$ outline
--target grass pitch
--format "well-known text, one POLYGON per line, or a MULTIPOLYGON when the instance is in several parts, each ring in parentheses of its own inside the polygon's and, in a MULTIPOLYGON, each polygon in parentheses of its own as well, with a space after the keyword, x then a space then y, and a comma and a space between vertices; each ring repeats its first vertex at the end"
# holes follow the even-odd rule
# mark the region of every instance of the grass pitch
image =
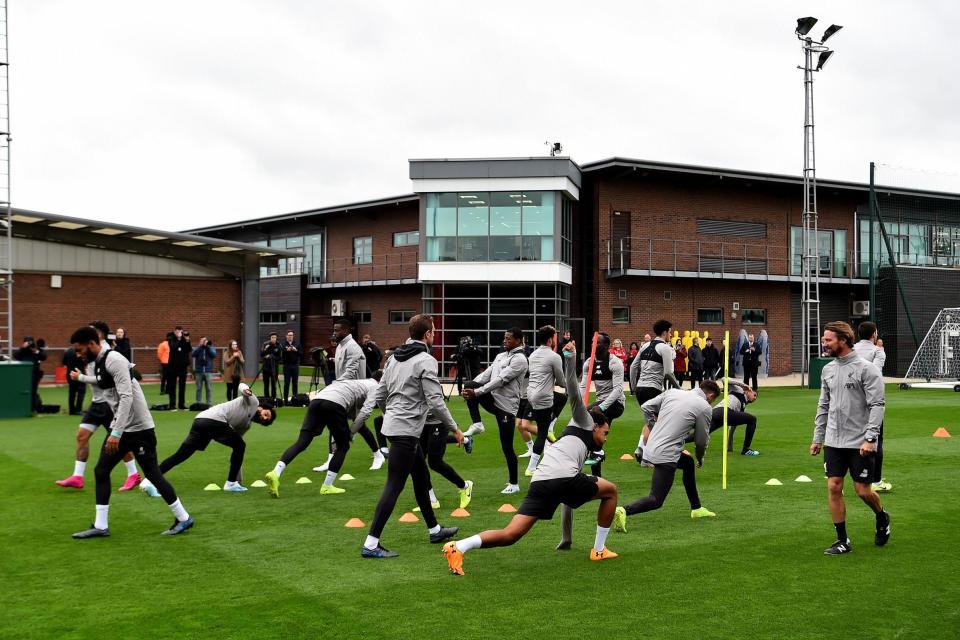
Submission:
MULTIPOLYGON (((719 517, 692 522, 679 478, 662 510, 629 518, 627 534, 611 534, 607 544, 621 558, 596 564, 587 560, 595 529, 595 502, 575 514, 574 551, 556 552, 560 519, 541 523, 513 548, 473 551, 465 557, 465 578, 449 575, 438 545, 428 545, 425 526, 395 521, 415 505, 409 482, 381 542, 401 555, 395 560, 365 560, 358 555, 366 530, 343 528, 352 516, 370 522, 386 471, 368 472, 370 453, 358 437, 343 470, 357 479, 337 482, 347 494, 320 497, 321 475, 309 470, 326 459, 326 439, 319 439, 286 470, 278 501, 259 488, 242 495, 202 491, 207 483, 224 483, 229 450, 214 443, 168 475, 197 524, 188 534, 168 539, 158 535, 173 519, 163 502, 135 492, 112 495, 111 538, 75 542, 69 535, 93 521, 93 452, 82 491, 62 489, 52 483, 72 472, 76 417, 48 416, 0 422, 0 533, 4 541, 0 564, 4 596, 0 610, 0 638, 495 638, 499 637, 788 638, 944 638, 960 636, 960 588, 957 583, 960 510, 956 496, 960 465, 960 394, 947 391, 887 390, 885 477, 895 486, 882 500, 892 515, 892 539, 885 549, 873 546, 874 517, 847 485, 848 529, 855 552, 835 559, 821 553, 834 540, 820 459, 808 456, 817 393, 798 389, 767 389, 751 408, 760 419, 754 447, 762 451, 760 458, 730 457, 728 490, 721 490, 721 440, 715 437, 698 480, 702 502, 719 517), (935 440, 930 434, 943 425, 956 436, 935 440), (769 478, 781 479, 783 487, 764 486, 769 478), (312 478, 313 484, 294 484, 301 475, 312 478), (815 482, 794 483, 801 473, 815 482)), ((505 501, 518 506, 523 496, 500 496, 507 476, 495 433, 480 436, 473 456, 450 448, 447 459, 476 486, 469 519, 451 519, 457 491, 435 476, 442 523, 461 527, 460 537, 505 524, 511 515, 496 512, 505 501)), ((631 396, 624 417, 616 421, 608 442, 604 476, 618 485, 623 503, 648 493, 650 470, 616 458, 635 448, 641 413, 631 396)), ((247 437, 244 483, 263 477, 295 437, 305 410, 286 408, 272 427, 253 426, 247 437)), ((155 413, 161 458, 173 452, 187 433, 192 413, 155 413)), ((463 403, 455 398, 450 406, 461 425, 469 423, 463 403)), ((43 390, 44 401, 65 403, 65 390, 43 390)), ((155 385, 146 387, 150 403, 161 401, 155 385)), ((123 465, 113 472, 114 486, 122 482, 123 465)))

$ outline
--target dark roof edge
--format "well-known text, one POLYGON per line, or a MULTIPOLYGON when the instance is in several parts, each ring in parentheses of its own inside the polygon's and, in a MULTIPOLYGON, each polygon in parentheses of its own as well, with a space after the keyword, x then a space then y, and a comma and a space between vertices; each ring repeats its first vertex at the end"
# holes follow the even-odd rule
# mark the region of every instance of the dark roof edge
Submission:
POLYGON ((231 229, 243 226, 282 221, 302 217, 317 215, 322 215, 358 209, 416 201, 420 198, 416 193, 356 202, 333 206, 299 211, 271 216, 243 220, 236 222, 186 230, 182 232, 192 234, 231 229))
MULTIPOLYGON (((710 175, 795 184, 803 184, 803 178, 798 176, 692 165, 652 161, 619 157, 613 157, 580 165, 584 173, 601 170, 615 166, 633 167, 693 174, 710 175)), ((877 184, 874 189, 888 193, 908 195, 938 197, 952 199, 960 199, 960 193, 946 192, 898 187, 877 184)), ((817 186, 822 187, 865 191, 869 190, 869 184, 856 182, 824 179, 817 178, 817 186)))

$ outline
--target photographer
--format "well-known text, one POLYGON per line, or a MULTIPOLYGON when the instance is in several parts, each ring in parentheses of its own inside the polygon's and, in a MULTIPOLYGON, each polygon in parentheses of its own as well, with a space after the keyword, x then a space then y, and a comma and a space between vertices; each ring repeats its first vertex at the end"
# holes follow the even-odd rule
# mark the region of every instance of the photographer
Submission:
POLYGON ((212 405, 211 397, 212 393, 211 382, 213 367, 216 356, 216 351, 212 342, 205 337, 202 337, 198 345, 192 352, 193 364, 196 387, 196 403, 201 403, 201 386, 205 386, 206 404, 212 405))
POLYGON ((168 339, 169 355, 167 366, 167 382, 166 387, 169 397, 169 410, 186 410, 185 399, 185 392, 186 378, 192 351, 189 339, 189 332, 184 331, 181 326, 176 326, 171 337, 168 339))
POLYGON ((264 386, 264 397, 272 399, 277 397, 278 371, 278 366, 282 356, 281 348, 278 342, 278 335, 274 332, 269 335, 269 340, 262 345, 260 356, 262 364, 262 374, 264 386))
POLYGON ((367 376, 372 377, 373 373, 381 368, 381 364, 383 360, 383 356, 379 348, 368 333, 362 337, 361 346, 366 360, 367 370, 367 376))
POLYGON ((28 336, 24 338, 21 347, 14 352, 13 357, 14 360, 25 362, 31 362, 34 366, 32 380, 32 407, 34 412, 39 412, 42 404, 40 400, 38 389, 40 381, 42 380, 43 374, 40 363, 47 358, 45 351, 45 341, 41 339, 35 342, 32 336, 28 336))
MULTIPOLYGON (((86 388, 86 384, 80 381, 71 379, 68 375, 68 411, 69 415, 82 415, 86 388)), ((73 348, 69 348, 64 351, 62 359, 62 364, 69 372, 76 369, 80 370, 84 369, 86 363, 78 356, 73 348)))
POLYGON ((298 395, 298 388, 299 368, 301 361, 302 345, 296 341, 294 332, 291 330, 286 333, 286 338, 282 346, 282 358, 284 378, 284 397, 288 403, 294 396, 298 395), (293 394, 290 393, 292 383, 293 394))
POLYGON ((463 336, 459 341, 454 359, 457 369, 456 382, 458 393, 462 393, 463 383, 466 380, 471 380, 480 373, 481 362, 480 359, 480 351, 476 346, 470 336, 463 336))

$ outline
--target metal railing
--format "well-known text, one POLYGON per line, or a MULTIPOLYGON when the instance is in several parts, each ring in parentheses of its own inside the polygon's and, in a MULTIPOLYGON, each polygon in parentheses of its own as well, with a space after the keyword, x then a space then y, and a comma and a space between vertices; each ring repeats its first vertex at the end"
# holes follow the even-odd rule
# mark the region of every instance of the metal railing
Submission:
MULTIPOLYGON (((631 271, 640 271, 648 274, 668 272, 677 275, 681 273, 705 273, 742 276, 748 278, 761 279, 772 276, 799 276, 801 272, 800 256, 791 256, 789 247, 770 245, 764 241, 739 242, 667 239, 630 237, 606 241, 606 275, 624 275, 631 271)), ((855 252, 849 251, 821 257, 820 277, 855 278, 855 252)))
POLYGON ((383 281, 414 280, 418 277, 418 267, 419 255, 418 251, 396 251, 385 254, 370 256, 369 262, 358 264, 354 257, 330 258, 318 264, 311 265, 308 273, 308 284, 340 284, 383 281))

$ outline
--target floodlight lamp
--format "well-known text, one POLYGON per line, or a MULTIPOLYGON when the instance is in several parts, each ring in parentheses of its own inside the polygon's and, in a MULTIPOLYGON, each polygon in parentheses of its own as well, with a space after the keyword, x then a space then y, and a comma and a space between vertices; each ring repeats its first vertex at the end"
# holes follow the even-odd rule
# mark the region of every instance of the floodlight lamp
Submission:
POLYGON ((556 154, 562 152, 562 144, 559 142, 555 142, 554 144, 553 142, 552 150, 554 154, 556 154))
POLYGON ((833 24, 827 28, 822 36, 821 43, 825 42, 840 30, 843 29, 841 25, 833 24))
POLYGON ((796 35, 803 36, 807 35, 817 22, 817 18, 813 17, 805 17, 797 20, 796 35))
POLYGON ((827 50, 820 53, 818 59, 816 70, 818 71, 822 69, 822 68, 831 57, 835 53, 831 50, 827 50))

